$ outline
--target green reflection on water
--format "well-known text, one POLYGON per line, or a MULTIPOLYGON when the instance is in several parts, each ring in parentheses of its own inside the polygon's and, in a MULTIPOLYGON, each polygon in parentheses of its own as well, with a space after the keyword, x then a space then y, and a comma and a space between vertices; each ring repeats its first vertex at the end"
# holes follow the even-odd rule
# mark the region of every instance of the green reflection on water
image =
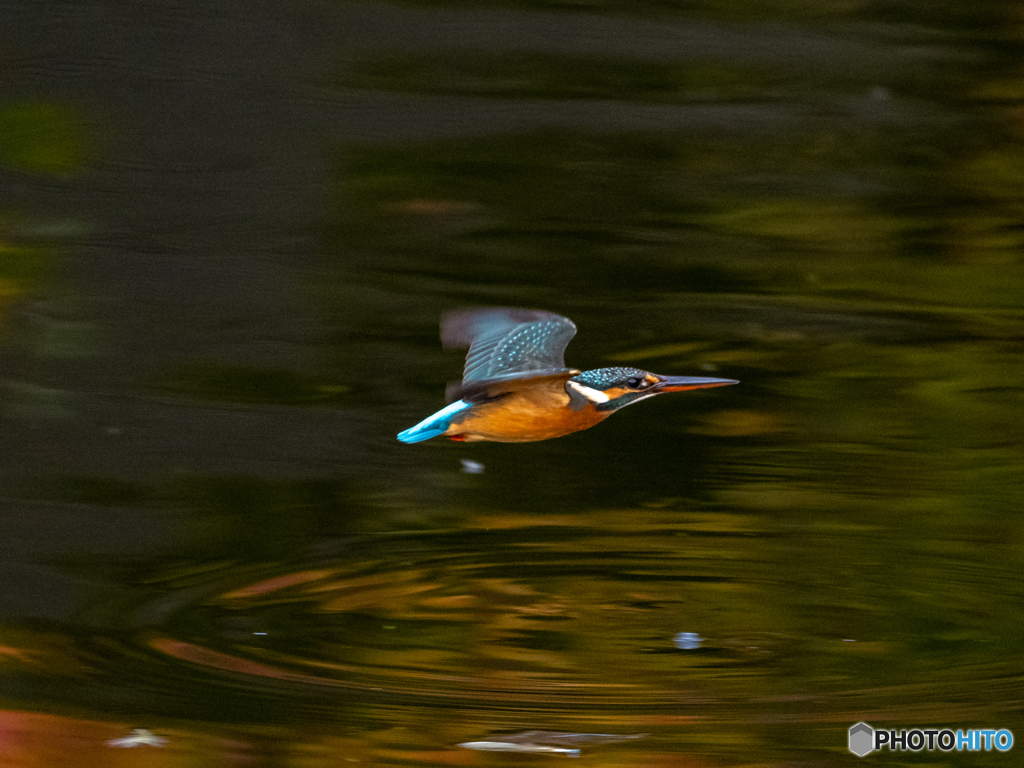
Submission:
MULTIPOLYGON (((82 170, 88 154, 85 131, 76 109, 57 102, 28 100, 0 103, 0 165, 10 172, 67 177, 82 170)), ((82 225, 73 219, 55 221, 47 210, 40 219, 25 214, 13 197, 5 197, 0 203, 0 331, 5 331, 5 317, 14 302, 52 276, 55 261, 54 243, 81 232, 82 225)), ((44 356, 69 356, 87 353, 92 344, 89 329, 83 325, 43 317, 36 337, 29 342, 38 346, 34 351, 44 356)), ((61 410, 39 400, 54 400, 50 395, 40 397, 44 389, 25 382, 8 382, 6 387, 14 392, 13 412, 19 415, 36 411, 57 416, 61 410)))
POLYGON ((496 53, 461 51, 457 53, 395 56, 361 62, 337 77, 333 84, 342 87, 387 91, 553 99, 621 99, 633 101, 727 101, 772 97, 777 82, 785 80, 785 75, 720 63, 699 62, 671 63, 618 59, 568 57, 537 53, 496 53))
POLYGON ((0 162, 19 170, 40 173, 67 174, 80 169, 86 157, 86 146, 79 117, 75 110, 62 104, 46 102, 23 102, 0 106, 0 162))
POLYGON ((429 144, 400 149, 365 150, 348 154, 340 196, 346 212, 341 228, 348 268, 373 259, 379 286, 388 270, 392 287, 431 289, 431 278, 467 287, 482 281, 515 285, 531 271, 553 287, 604 293, 613 282, 618 289, 779 293, 891 302, 895 308, 942 302, 961 312, 968 306, 1020 307, 1022 276, 1013 217, 1020 201, 1001 178, 1022 179, 1011 165, 983 155, 969 163, 990 162, 1001 165, 1001 173, 965 172, 963 160, 942 153, 888 180, 877 163, 897 163, 922 137, 859 131, 841 135, 831 129, 798 137, 768 136, 756 144, 728 138, 634 135, 596 137, 557 133, 429 144), (743 182, 747 173, 776 178, 773 187, 743 182), (980 194, 989 198, 988 219, 974 216, 980 194), (965 183, 975 187, 971 198, 962 194, 965 183))
POLYGON ((307 404, 331 402, 340 398, 350 389, 344 385, 319 381, 314 377, 287 370, 272 370, 206 363, 193 365, 159 377, 155 383, 157 387, 199 398, 253 404, 307 404))

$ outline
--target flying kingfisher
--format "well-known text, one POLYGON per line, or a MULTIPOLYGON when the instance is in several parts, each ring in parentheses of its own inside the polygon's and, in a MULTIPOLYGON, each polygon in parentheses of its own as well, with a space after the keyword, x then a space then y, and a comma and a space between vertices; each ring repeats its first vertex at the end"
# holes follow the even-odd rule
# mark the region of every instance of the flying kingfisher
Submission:
POLYGON ((441 337, 444 347, 468 349, 462 382, 449 387, 449 405, 396 437, 406 443, 417 443, 443 434, 455 441, 533 442, 558 437, 594 426, 624 406, 662 393, 731 385, 739 382, 727 379, 662 376, 630 367, 601 368, 584 372, 564 367, 564 350, 577 331, 573 321, 548 311, 502 308, 460 310, 446 314, 441 320, 441 337))

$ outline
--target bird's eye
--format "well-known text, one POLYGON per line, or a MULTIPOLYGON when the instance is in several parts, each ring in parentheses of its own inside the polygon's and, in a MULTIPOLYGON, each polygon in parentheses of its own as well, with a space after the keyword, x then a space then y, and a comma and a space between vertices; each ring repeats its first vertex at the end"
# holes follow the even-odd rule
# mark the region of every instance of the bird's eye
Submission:
POLYGON ((636 389, 640 387, 643 380, 635 377, 630 377, 626 382, 627 386, 632 389, 636 389))

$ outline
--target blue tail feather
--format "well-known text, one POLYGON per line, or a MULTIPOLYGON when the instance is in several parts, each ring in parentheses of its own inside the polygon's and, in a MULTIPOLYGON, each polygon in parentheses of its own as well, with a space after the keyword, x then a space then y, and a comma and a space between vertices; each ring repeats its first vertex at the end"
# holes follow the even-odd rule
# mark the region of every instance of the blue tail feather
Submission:
POLYGON ((450 425, 455 415, 473 407, 470 403, 460 400, 451 404, 412 427, 398 434, 396 438, 405 443, 417 443, 444 434, 450 425))

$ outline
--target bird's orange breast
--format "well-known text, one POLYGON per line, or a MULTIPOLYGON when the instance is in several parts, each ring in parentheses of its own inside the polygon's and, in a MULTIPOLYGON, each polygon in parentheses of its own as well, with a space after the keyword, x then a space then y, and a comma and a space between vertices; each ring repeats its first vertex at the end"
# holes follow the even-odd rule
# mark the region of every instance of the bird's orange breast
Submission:
POLYGON ((460 420, 452 423, 445 434, 452 439, 465 441, 530 442, 554 438, 592 427, 609 416, 612 411, 597 411, 590 403, 578 411, 568 407, 569 397, 563 393, 559 398, 548 393, 514 392, 494 401, 477 406, 466 412, 460 420))

